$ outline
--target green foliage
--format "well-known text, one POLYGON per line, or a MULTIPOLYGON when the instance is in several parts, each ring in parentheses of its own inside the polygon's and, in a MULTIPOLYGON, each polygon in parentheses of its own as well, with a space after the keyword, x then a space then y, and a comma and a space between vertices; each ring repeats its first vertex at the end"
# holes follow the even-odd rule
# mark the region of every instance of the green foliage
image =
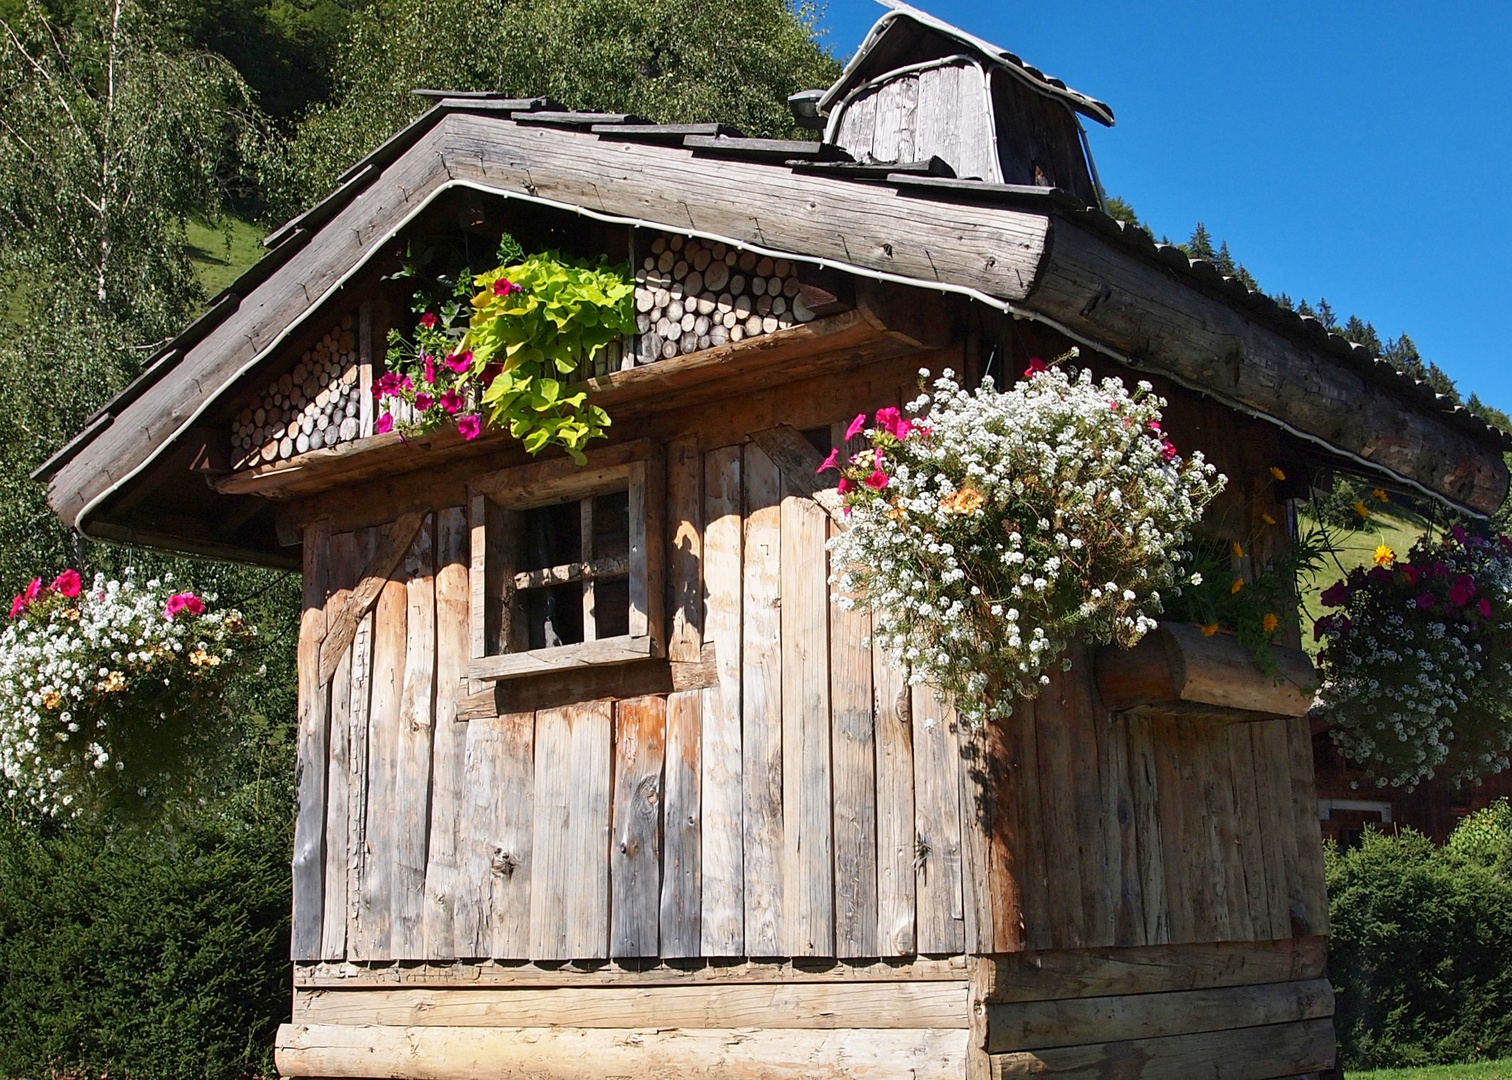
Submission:
POLYGON ((424 110, 429 103, 410 94, 415 87, 496 91, 519 96, 547 95, 568 107, 637 113, 655 120, 720 121, 752 134, 801 136, 785 104, 787 94, 832 83, 840 65, 816 44, 816 7, 779 0, 746 0, 737 4, 712 5, 696 0, 376 0, 354 16, 348 43, 341 49, 332 103, 314 108, 293 143, 273 195, 281 210, 290 213, 330 191, 338 174, 424 110))
POLYGON ((523 262, 479 276, 475 283, 484 290, 472 299, 475 312, 462 347, 472 350, 474 371, 480 374, 494 363, 504 367, 482 393, 492 426, 505 426, 533 454, 548 445, 560 445, 582 464, 582 448, 590 439, 602 436, 610 420, 600 407, 587 405, 585 392, 566 393, 564 379, 616 337, 634 332, 633 283, 626 268, 612 268, 603 262, 589 266, 550 252, 527 257, 523 262), (494 284, 501 279, 519 287, 501 294, 494 284))
POLYGON ((274 1028, 288 1013, 289 812, 288 803, 265 792, 261 807, 248 801, 178 830, 125 833, 95 821, 49 829, 15 816, 0 804, 0 1076, 36 1078, 60 1074, 118 1075, 165 1080, 233 1080, 274 1075, 270 1055, 274 1028))
POLYGON ((1499 861, 1494 850, 1512 843, 1511 815, 1504 804, 1468 818, 1442 850, 1411 830, 1396 837, 1367 832, 1360 848, 1342 853, 1332 846, 1325 852, 1331 918, 1330 975, 1336 994, 1336 1019, 1342 1062, 1349 1069, 1479 1060, 1512 1054, 1512 874, 1503 854, 1499 861))

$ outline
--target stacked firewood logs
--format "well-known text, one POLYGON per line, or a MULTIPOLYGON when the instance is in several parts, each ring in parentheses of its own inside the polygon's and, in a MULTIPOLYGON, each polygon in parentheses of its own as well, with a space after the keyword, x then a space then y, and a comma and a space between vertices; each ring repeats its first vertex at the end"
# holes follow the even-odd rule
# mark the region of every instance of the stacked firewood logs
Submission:
POLYGON ((800 298, 800 285, 791 262, 696 239, 657 237, 636 273, 637 362, 649 363, 770 333, 812 320, 816 315, 800 298))
POLYGON ((359 355, 354 315, 349 314, 301 355, 293 368, 268 384, 236 417, 232 430, 232 458, 241 467, 287 459, 305 452, 356 439, 361 433, 361 413, 359 355))

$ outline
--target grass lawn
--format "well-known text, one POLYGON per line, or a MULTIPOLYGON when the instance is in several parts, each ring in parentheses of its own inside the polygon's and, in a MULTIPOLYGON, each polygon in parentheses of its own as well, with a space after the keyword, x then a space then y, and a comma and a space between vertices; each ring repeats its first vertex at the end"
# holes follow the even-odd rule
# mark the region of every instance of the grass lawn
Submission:
POLYGON ((245 270, 257 261, 265 251, 260 244, 265 231, 241 219, 227 217, 224 227, 214 227, 198 221, 190 221, 187 228, 188 240, 192 246, 191 261, 207 296, 211 298, 228 286, 245 270))
MULTIPOLYGON (((1330 533, 1336 548, 1337 566, 1332 558, 1313 582, 1302 582, 1302 622, 1304 647, 1315 654, 1316 646, 1312 639, 1311 628, 1315 620, 1328 612, 1319 599, 1321 592, 1344 576, 1339 567, 1346 571, 1356 566, 1371 567, 1376 546, 1383 544, 1391 547, 1403 560, 1412 546, 1425 530, 1428 522, 1404 508, 1389 506, 1374 508, 1365 528, 1357 530, 1331 528, 1330 533)), ((1314 524, 1304 516, 1302 526, 1304 530, 1314 524)))
POLYGON ((1499 1061, 1464 1065, 1451 1065, 1365 1071, 1348 1070, 1345 1074, 1347 1080, 1512 1080, 1512 1058, 1499 1061))

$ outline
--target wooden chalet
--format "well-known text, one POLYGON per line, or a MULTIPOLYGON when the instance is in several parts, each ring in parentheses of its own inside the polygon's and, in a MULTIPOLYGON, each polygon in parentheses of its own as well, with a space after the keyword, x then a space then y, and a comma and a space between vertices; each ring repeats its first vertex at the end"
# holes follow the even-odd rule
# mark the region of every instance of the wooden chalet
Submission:
POLYGON ((1183 451, 1200 447, 1231 480, 1207 522, 1214 536, 1246 536, 1264 513, 1282 521, 1312 475, 1338 467, 1478 515, 1507 494, 1506 437, 1336 335, 1107 215, 1080 125, 1113 113, 1005 52, 901 5, 882 17, 836 86, 793 103, 826 132, 817 143, 749 138, 717 124, 666 125, 484 94, 431 93, 433 109, 349 170, 332 196, 267 238, 270 251, 42 470, 56 512, 87 536, 304 571, 291 1021, 277 1036, 285 1076, 491 1080, 509 1077, 1304 1077, 1334 1064, 1306 656, 1281 654, 1292 681, 1273 686, 1224 640, 1168 624, 1133 653, 1077 651, 1072 669, 1009 723, 974 736, 868 640, 867 619, 829 603, 825 541, 844 525, 814 468, 854 414, 912 397, 921 367, 1006 378, 1075 344, 1097 371, 1150 380, 1170 401, 1167 429, 1183 451), (560 456, 529 457, 507 437, 375 435, 371 387, 388 327, 407 325, 408 289, 389 278, 407 244, 446 233, 489 253, 505 229, 527 246, 624 259, 637 269, 638 332, 600 358, 585 383, 614 422, 583 468, 560 456))

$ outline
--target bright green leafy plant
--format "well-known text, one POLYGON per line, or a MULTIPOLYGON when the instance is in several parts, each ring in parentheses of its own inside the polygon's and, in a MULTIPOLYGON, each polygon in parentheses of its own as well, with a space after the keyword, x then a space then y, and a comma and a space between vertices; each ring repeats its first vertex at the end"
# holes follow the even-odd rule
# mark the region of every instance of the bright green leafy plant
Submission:
POLYGON ((451 298, 436 304, 435 289, 422 288, 416 295, 418 321, 413 342, 391 332, 387 373, 375 381, 373 395, 388 405, 378 418, 375 430, 427 435, 451 422, 466 439, 476 438, 485 424, 507 430, 533 454, 555 444, 582 464, 585 444, 603 434, 610 421, 603 409, 589 404, 584 390, 569 390, 570 376, 610 342, 634 330, 633 285, 626 268, 570 259, 552 251, 526 256, 508 234, 500 243, 500 266, 481 275, 460 274, 451 298), (475 288, 480 290, 465 304, 460 301, 475 288))

